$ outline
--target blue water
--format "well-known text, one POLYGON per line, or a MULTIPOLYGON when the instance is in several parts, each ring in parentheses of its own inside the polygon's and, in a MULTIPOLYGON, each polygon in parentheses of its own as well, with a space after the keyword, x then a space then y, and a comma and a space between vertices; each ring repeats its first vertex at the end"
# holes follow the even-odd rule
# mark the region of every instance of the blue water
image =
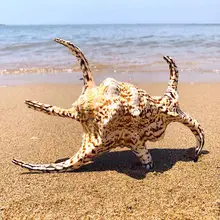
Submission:
POLYGON ((53 42, 52 38, 57 37, 72 41, 75 44, 80 47, 85 54, 91 66, 92 71, 97 74, 111 73, 161 73, 167 70, 168 67, 161 57, 164 55, 169 55, 175 58, 177 64, 181 72, 189 75, 195 73, 213 73, 220 74, 220 25, 158 25, 142 24, 140 25, 50 25, 28 26, 0 26, 0 74, 32 74, 70 72, 79 72, 79 66, 76 60, 66 48, 53 42))

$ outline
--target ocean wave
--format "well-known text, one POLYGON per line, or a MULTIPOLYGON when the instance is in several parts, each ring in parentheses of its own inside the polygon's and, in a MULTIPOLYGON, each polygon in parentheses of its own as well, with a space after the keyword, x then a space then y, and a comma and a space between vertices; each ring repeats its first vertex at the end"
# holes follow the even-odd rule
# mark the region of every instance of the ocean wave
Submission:
MULTIPOLYGON (((140 64, 133 64, 124 62, 119 64, 109 64, 93 63, 90 67, 93 73, 112 73, 110 72, 119 73, 158 73, 167 72, 168 74, 169 70, 166 64, 165 66, 163 61, 153 61, 153 62, 146 64, 138 63, 140 64)), ((0 75, 21 74, 49 74, 65 72, 69 73, 80 72, 81 72, 79 65, 73 65, 75 66, 67 67, 60 67, 56 66, 50 67, 33 67, 15 68, 1 69, 0 67, 0 75)), ((183 64, 179 66, 184 66, 184 68, 179 68, 180 73, 181 72, 188 73, 196 72, 194 73, 216 73, 220 74, 220 69, 212 68, 212 66, 207 67, 206 65, 203 69, 200 65, 199 67, 196 62, 186 62, 183 64)))
POLYGON ((53 43, 52 41, 51 43, 51 39, 50 41, 39 42, 23 43, 19 43, 8 45, 3 46, 0 48, 1 52, 10 51, 10 52, 13 51, 21 50, 26 49, 31 49, 35 48, 44 47, 44 48, 50 46, 50 47, 55 45, 53 43))

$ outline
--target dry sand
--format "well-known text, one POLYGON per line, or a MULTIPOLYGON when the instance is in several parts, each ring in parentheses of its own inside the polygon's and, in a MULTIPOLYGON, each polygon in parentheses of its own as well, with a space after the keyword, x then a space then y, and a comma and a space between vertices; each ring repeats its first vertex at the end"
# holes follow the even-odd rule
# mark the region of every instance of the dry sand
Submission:
MULTIPOLYGON (((52 174, 32 174, 12 164, 10 160, 14 158, 34 163, 45 163, 72 156, 80 146, 82 130, 79 123, 66 119, 45 115, 27 108, 23 103, 24 99, 28 98, 63 107, 70 107, 72 102, 77 98, 82 88, 74 85, 34 85, 0 88, 0 121, 1 125, 0 146, 0 211, 2 219, 147 219, 220 219, 220 133, 219 129, 220 123, 220 84, 183 84, 179 86, 181 108, 188 112, 200 122, 205 131, 206 139, 204 153, 197 163, 190 161, 189 157, 191 147, 195 146, 195 139, 191 132, 181 124, 173 123, 168 128, 164 140, 154 143, 149 143, 155 163, 154 172, 147 173, 143 168, 132 166, 138 161, 129 149, 117 149, 100 157, 93 163, 88 165, 76 172, 52 174)), ((165 90, 166 84, 139 85, 153 95, 161 95, 165 90)))

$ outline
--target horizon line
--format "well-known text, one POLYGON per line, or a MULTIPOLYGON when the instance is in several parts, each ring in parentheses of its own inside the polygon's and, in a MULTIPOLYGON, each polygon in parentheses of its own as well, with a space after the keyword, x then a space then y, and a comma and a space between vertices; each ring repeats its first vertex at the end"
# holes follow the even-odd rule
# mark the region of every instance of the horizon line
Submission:
POLYGON ((26 24, 22 23, 20 24, 16 24, 8 23, 10 24, 4 23, 0 23, 0 26, 20 26, 25 25, 23 26, 34 25, 32 26, 36 25, 36 26, 40 25, 44 26, 43 25, 47 26, 46 25, 65 25, 220 25, 220 23, 211 22, 203 23, 198 22, 186 23, 161 23, 157 22, 153 23, 140 23, 136 22, 138 23, 51 23, 53 24, 49 23, 41 24, 42 23, 36 24, 38 23, 26 24))

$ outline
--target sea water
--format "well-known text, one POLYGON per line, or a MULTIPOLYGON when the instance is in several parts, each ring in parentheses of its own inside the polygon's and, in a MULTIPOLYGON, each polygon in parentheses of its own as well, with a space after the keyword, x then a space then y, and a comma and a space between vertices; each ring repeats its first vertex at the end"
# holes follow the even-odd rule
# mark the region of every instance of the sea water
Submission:
POLYGON ((220 78, 220 24, 152 24, 114 25, 52 25, 0 26, 0 74, 2 79, 10 75, 14 75, 9 79, 23 77, 29 75, 50 75, 43 78, 48 81, 52 80, 55 74, 78 79, 80 70, 79 65, 76 60, 66 48, 54 42, 52 38, 60 38, 71 41, 81 49, 89 61, 93 73, 97 77, 102 78, 115 76, 123 80, 130 78, 149 81, 156 79, 160 81, 168 80, 168 66, 162 58, 163 54, 171 56, 175 59, 180 72, 183 76, 184 80, 189 81, 193 78, 197 80, 213 79, 220 78))

